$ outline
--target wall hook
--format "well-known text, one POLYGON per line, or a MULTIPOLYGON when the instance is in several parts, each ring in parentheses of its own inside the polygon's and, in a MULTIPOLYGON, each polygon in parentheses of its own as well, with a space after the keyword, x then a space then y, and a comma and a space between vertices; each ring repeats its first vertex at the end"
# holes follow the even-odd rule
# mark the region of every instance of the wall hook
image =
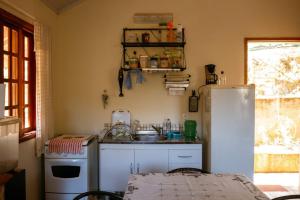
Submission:
POLYGON ((108 101, 109 97, 107 93, 107 90, 104 90, 102 96, 102 101, 104 109, 105 109, 108 104, 108 101))

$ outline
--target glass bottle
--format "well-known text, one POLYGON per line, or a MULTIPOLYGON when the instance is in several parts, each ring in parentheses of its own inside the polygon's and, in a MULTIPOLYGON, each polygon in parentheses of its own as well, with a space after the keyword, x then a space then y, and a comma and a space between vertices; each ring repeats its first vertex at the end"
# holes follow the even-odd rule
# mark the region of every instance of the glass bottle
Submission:
POLYGON ((168 119, 165 119, 163 124, 163 128, 166 134, 167 133, 170 131, 171 131, 171 121, 168 117, 168 119))
POLYGON ((174 42, 175 38, 175 36, 173 30, 173 23, 171 20, 169 23, 168 21, 167 27, 168 31, 167 32, 167 42, 174 42))
POLYGON ((177 24, 176 33, 176 41, 179 42, 184 42, 182 41, 183 39, 182 34, 183 28, 181 24, 177 24))
POLYGON ((222 70, 220 75, 219 76, 218 84, 221 85, 226 85, 226 76, 223 70, 222 70))

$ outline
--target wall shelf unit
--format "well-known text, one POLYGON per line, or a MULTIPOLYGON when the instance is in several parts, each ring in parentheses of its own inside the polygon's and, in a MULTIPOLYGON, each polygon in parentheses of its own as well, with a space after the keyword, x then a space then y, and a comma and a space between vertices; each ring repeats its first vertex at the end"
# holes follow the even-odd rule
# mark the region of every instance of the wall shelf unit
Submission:
POLYGON ((123 47, 184 47, 185 43, 186 42, 150 42, 146 43, 140 42, 122 42, 123 47))
POLYGON ((183 71, 186 69, 184 68, 124 68, 124 71, 135 70, 140 70, 144 72, 178 72, 183 71))
POLYGON ((122 67, 124 71, 139 69, 144 72, 177 72, 184 71, 186 68, 184 49, 185 43, 184 30, 183 28, 179 31, 175 28, 170 29, 166 28, 123 28, 123 41, 121 42, 123 50, 123 62, 122 67), (143 62, 141 58, 141 57, 143 57, 143 62))

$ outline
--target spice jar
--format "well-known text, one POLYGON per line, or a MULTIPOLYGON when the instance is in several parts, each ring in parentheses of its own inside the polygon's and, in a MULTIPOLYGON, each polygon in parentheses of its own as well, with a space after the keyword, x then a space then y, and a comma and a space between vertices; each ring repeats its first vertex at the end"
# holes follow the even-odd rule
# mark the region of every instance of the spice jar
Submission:
POLYGON ((160 60, 160 67, 163 68, 168 68, 169 66, 169 61, 168 57, 161 57, 160 60))
POLYGON ((183 66, 182 63, 182 58, 179 56, 175 56, 174 55, 173 60, 174 61, 172 67, 175 68, 181 68, 183 66))
POLYGON ((139 58, 140 63, 140 67, 143 68, 147 68, 149 65, 149 57, 146 55, 141 55, 139 58))
POLYGON ((136 51, 133 52, 134 55, 128 59, 129 64, 130 68, 137 68, 138 66, 138 59, 136 55, 136 51))
POLYGON ((157 68, 158 66, 158 57, 156 56, 154 56, 150 58, 150 66, 153 68, 157 68))
POLYGON ((144 33, 142 33, 142 42, 144 43, 148 43, 150 40, 150 34, 146 32, 144 33))
POLYGON ((129 60, 128 60, 130 68, 137 68, 138 66, 138 59, 136 58, 129 58, 129 60))

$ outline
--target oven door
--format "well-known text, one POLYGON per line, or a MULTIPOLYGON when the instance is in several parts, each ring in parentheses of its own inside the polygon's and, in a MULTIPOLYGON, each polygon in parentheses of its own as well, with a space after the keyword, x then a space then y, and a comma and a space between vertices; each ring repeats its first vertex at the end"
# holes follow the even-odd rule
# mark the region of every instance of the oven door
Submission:
POLYGON ((45 192, 60 193, 80 193, 88 191, 88 182, 87 163, 87 159, 45 159, 45 192))

